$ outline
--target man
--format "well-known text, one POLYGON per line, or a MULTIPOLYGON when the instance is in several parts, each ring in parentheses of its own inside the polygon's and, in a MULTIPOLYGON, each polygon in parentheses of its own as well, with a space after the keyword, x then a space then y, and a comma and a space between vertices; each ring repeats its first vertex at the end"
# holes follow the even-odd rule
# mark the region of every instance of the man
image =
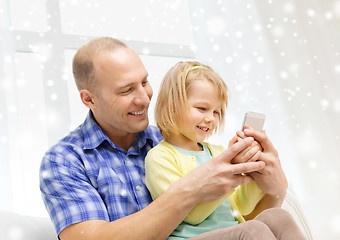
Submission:
POLYGON ((152 93, 152 89, 148 81, 148 73, 135 51, 116 39, 108 38, 97 38, 79 49, 73 61, 73 71, 82 102, 90 109, 89 113, 84 123, 54 146, 45 155, 41 165, 40 176, 42 197, 61 240, 91 239, 165 239, 197 204, 218 199, 239 185, 247 183, 255 179, 265 194, 252 214, 246 217, 252 218, 264 209, 281 206, 287 187, 287 183, 276 151, 265 134, 251 130, 246 131, 247 137, 232 146, 222 154, 197 168, 175 183, 152 203, 144 182, 144 158, 147 152, 162 139, 157 129, 149 125, 147 113, 152 93), (246 151, 254 141, 254 137, 264 148, 260 161, 248 163, 231 164, 232 158, 246 151))

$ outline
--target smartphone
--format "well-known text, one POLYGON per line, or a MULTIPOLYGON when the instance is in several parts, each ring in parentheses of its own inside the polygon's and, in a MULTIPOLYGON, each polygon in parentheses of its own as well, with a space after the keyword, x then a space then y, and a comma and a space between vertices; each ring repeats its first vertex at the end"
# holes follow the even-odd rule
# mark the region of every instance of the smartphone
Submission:
POLYGON ((247 112, 246 114, 245 112, 244 120, 242 126, 242 132, 244 129, 244 125, 246 124, 248 125, 254 129, 258 131, 262 131, 263 129, 264 124, 265 120, 265 115, 261 113, 253 112, 247 112))

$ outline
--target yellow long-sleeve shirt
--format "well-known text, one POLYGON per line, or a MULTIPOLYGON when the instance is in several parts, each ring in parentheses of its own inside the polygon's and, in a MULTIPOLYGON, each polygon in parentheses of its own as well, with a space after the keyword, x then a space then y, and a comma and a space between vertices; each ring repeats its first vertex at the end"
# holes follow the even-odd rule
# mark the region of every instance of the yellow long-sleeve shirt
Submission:
MULTIPOLYGON (((145 161, 146 176, 145 181, 153 199, 155 199, 169 187, 173 183, 188 173, 196 167, 196 158, 193 156, 188 156, 180 152, 173 146, 166 141, 162 141, 156 146, 148 152, 145 161)), ((191 224, 199 224, 207 217, 227 198, 228 198, 235 217, 240 222, 245 222, 243 216, 251 213, 260 199, 262 198, 263 192, 257 185, 255 181, 242 185, 230 192, 220 199, 210 202, 201 203, 195 206, 190 213, 184 220, 185 221, 191 224)), ((217 156, 225 150, 223 146, 212 145, 208 143, 204 143, 210 151, 213 157, 217 156)))

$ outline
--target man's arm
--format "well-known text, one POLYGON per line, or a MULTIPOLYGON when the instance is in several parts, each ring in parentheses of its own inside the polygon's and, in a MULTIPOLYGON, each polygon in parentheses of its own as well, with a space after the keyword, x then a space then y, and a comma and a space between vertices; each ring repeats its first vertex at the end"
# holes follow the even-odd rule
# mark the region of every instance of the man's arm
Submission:
POLYGON ((287 180, 282 168, 277 150, 275 148, 265 133, 258 132, 252 129, 245 129, 244 132, 246 136, 251 136, 255 138, 261 145, 263 147, 263 151, 259 159, 259 160, 264 162, 266 166, 259 171, 254 172, 248 174, 254 178, 258 186, 264 191, 264 195, 257 205, 253 212, 245 217, 245 219, 252 219, 264 210, 270 208, 277 207, 281 207, 285 197, 288 186, 287 180))
POLYGON ((251 220, 255 218, 255 217, 263 211, 267 209, 277 207, 281 207, 282 203, 284 199, 279 198, 271 196, 267 194, 266 193, 258 203, 255 208, 249 215, 243 216, 245 220, 251 220))
POLYGON ((108 239, 120 239, 124 240, 131 239, 165 239, 171 233, 190 211, 193 205, 189 191, 178 186, 174 189, 170 189, 162 194, 158 199, 142 210, 136 213, 112 222, 108 222, 101 220, 91 220, 71 225, 65 228, 59 235, 60 239, 65 240, 75 240, 80 239, 84 240, 91 239, 99 239, 103 240, 108 239))
POLYGON ((241 174, 261 170, 264 166, 263 161, 244 163, 233 165, 229 162, 241 151, 251 145, 254 140, 251 138, 247 138, 232 146, 217 157, 208 161, 192 171, 187 175, 177 181, 166 191, 147 207, 136 213, 118 220, 112 222, 108 222, 100 220, 91 220, 71 225, 62 230, 59 236, 62 240, 75 240, 80 239, 84 240, 95 239, 99 239, 103 240, 110 239, 122 239, 126 240, 131 239, 151 240, 166 239, 170 234, 192 209, 195 206, 200 202, 206 202, 215 200, 222 197, 239 185, 250 182, 254 179, 249 176, 244 176, 241 174))

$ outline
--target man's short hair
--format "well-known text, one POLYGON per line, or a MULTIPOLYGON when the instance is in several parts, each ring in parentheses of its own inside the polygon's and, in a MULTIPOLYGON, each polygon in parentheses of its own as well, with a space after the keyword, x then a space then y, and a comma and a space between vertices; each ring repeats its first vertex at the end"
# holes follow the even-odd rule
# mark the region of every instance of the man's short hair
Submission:
POLYGON ((96 70, 93 61, 97 55, 103 52, 112 52, 118 49, 123 48, 129 47, 124 43, 114 38, 108 37, 101 37, 90 41, 90 42, 80 48, 77 52, 73 59, 73 73, 76 85, 79 91, 83 89, 89 90, 96 93, 96 70))

